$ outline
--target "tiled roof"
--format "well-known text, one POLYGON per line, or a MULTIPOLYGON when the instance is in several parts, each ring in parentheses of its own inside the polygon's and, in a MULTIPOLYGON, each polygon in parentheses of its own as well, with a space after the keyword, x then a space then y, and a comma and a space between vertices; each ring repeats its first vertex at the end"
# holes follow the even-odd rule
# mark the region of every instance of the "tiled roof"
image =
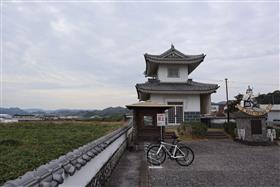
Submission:
POLYGON ((173 56, 167 57, 162 57, 154 56, 146 54, 145 55, 145 59, 150 61, 151 62, 168 64, 188 64, 197 63, 203 61, 203 60, 205 56, 204 54, 198 55, 194 55, 187 57, 181 57, 183 58, 177 57, 171 57, 173 56))
POLYGON ((172 45, 171 48, 166 51, 160 55, 158 55, 144 54, 144 55, 146 62, 146 66, 145 75, 148 76, 152 76, 157 73, 156 72, 158 67, 158 64, 181 64, 188 65, 188 73, 190 74, 204 59, 206 55, 205 54, 193 55, 186 55, 179 51, 172 45))
POLYGON ((163 53, 159 55, 154 55, 145 53, 147 54, 143 55, 148 58, 157 60, 168 59, 173 58, 171 59, 178 60, 187 60, 187 61, 191 60, 200 59, 204 57, 205 56, 204 54, 196 55, 187 55, 181 52, 176 49, 175 49, 174 45, 171 45, 171 48, 166 51, 163 53))
POLYGON ((154 81, 152 82, 148 82, 141 84, 136 84, 136 88, 138 92, 151 93, 171 93, 180 94, 178 93, 187 94, 193 94, 208 93, 212 93, 216 91, 216 88, 217 90, 219 86, 216 84, 209 84, 191 81, 192 80, 189 80, 185 83, 163 83, 154 81))
POLYGON ((240 118, 263 118, 267 115, 266 114, 258 116, 253 116, 243 112, 239 111, 237 112, 235 112, 230 115, 230 117, 235 119, 240 118))

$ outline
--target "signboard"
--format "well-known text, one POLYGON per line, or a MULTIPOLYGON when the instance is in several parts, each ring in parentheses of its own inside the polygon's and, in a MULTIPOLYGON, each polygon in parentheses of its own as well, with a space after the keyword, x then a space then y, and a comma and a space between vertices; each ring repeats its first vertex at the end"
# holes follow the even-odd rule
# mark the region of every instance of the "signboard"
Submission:
POLYGON ((166 118, 165 113, 158 113, 157 116, 157 126, 166 126, 166 121, 165 120, 166 118))

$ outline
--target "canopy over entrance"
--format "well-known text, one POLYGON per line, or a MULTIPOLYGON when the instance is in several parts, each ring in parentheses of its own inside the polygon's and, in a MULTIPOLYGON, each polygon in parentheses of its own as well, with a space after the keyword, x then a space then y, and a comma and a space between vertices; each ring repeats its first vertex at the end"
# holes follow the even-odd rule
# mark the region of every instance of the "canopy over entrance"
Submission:
MULTIPOLYGON (((127 108, 133 110, 133 121, 135 132, 134 136, 134 140, 139 141, 156 141, 160 139, 161 129, 157 124, 157 114, 161 114, 165 113, 165 110, 173 107, 173 105, 165 105, 161 104, 151 101, 143 101, 145 102, 141 102, 130 105, 126 105, 127 108)), ((164 134, 164 126, 162 129, 164 134)))
POLYGON ((129 109, 144 108, 155 108, 168 109, 174 107, 171 105, 167 105, 161 104, 153 101, 147 100, 149 101, 144 101, 136 103, 130 105, 126 105, 127 108, 129 109))

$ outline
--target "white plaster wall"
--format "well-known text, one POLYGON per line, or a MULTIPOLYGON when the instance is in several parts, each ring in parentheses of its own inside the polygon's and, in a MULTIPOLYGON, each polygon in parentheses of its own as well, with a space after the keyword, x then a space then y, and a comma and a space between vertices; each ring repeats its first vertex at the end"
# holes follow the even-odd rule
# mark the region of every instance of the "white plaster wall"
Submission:
POLYGON ((188 79, 188 66, 186 65, 172 65, 160 64, 158 68, 158 79, 162 82, 186 82, 188 79), (168 67, 178 67, 179 69, 179 78, 172 78, 168 77, 168 67))
POLYGON ((198 95, 171 95, 155 94, 151 94, 151 100, 162 104, 166 104, 169 102, 183 102, 184 104, 184 112, 200 112, 200 95, 196 94, 198 95))
POLYGON ((268 114, 267 121, 280 120, 280 111, 270 111, 268 114))
POLYGON ((207 95, 203 95, 201 98, 202 102, 202 106, 200 107, 203 107, 201 111, 202 111, 202 114, 209 114, 211 111, 211 95, 209 94, 207 95))

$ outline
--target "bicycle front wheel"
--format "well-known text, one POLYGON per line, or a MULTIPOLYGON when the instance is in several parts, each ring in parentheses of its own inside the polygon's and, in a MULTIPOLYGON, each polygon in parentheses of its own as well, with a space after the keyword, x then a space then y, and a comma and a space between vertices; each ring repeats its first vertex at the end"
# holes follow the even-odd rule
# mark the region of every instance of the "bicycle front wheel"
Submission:
POLYGON ((175 156, 179 158, 176 158, 176 162, 180 165, 183 166, 187 166, 191 165, 194 159, 194 153, 191 148, 188 147, 183 145, 184 146, 179 146, 177 150, 176 151, 175 156))
POLYGON ((147 160, 150 164, 154 165, 158 165, 162 164, 165 160, 166 158, 166 154, 164 150, 162 149, 160 149, 160 145, 154 145, 150 147, 147 152, 147 160))

